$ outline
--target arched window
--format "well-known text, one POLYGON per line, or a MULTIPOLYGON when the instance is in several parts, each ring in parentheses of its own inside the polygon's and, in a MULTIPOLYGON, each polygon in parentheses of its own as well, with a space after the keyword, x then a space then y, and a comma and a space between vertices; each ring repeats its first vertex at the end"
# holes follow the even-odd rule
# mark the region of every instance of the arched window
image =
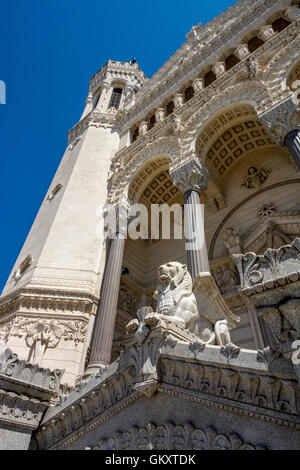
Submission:
POLYGON ((225 61, 226 69, 227 71, 231 69, 233 67, 241 61, 234 55, 231 55, 227 57, 225 61))
POLYGON ((208 86, 216 80, 216 75, 213 71, 209 71, 204 77, 204 86, 206 87, 208 86))
POLYGON ((139 134, 139 130, 137 127, 134 131, 133 129, 132 136, 132 143, 136 141, 135 140, 138 138, 139 134))
POLYGON ((110 98, 109 108, 113 108, 118 109, 120 105, 122 94, 123 91, 122 88, 114 88, 112 92, 111 99, 110 98))
POLYGON ((251 53, 258 49, 258 48, 264 44, 264 41, 259 38, 257 36, 248 41, 248 46, 250 53, 251 53))
POLYGON ((280 32, 284 29, 291 24, 289 21, 283 18, 278 18, 277 20, 272 23, 272 28, 273 26, 274 31, 279 33, 280 32))
POLYGON ((174 109, 174 105, 173 100, 169 102, 166 107, 166 117, 173 113, 174 109))
POLYGON ((189 86, 189 87, 185 89, 184 94, 185 98, 185 102, 186 102, 193 98, 194 94, 194 90, 192 86, 189 86))

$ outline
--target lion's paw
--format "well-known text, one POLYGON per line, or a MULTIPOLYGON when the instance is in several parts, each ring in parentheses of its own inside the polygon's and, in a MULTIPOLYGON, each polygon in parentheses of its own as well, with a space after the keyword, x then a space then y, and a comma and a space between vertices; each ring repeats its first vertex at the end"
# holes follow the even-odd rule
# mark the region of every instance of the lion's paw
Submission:
POLYGON ((151 313, 145 316, 144 321, 145 325, 150 326, 156 326, 159 322, 161 319, 159 315, 155 313, 151 313))
POLYGON ((139 321, 137 319, 133 319, 128 323, 126 327, 126 331, 130 334, 135 333, 139 327, 139 321))

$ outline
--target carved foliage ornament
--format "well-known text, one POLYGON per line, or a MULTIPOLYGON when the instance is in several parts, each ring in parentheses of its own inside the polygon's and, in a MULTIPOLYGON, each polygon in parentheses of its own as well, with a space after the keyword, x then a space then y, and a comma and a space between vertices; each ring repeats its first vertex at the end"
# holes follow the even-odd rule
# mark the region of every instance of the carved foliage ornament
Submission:
POLYGON ((193 190, 200 192, 201 191, 207 189, 208 181, 209 174, 207 168, 194 156, 188 160, 178 167, 171 170, 170 175, 174 181, 174 185, 178 187, 181 191, 185 193, 186 191, 193 190))
POLYGON ((111 438, 107 437, 102 439, 96 446, 86 448, 90 450, 187 450, 191 449, 196 450, 252 450, 267 449, 261 445, 256 446, 246 443, 236 434, 225 435, 219 433, 212 427, 205 429, 196 428, 191 422, 184 425, 177 425, 172 422, 166 422, 160 425, 151 422, 144 427, 140 427, 136 426, 129 431, 117 433, 111 438))

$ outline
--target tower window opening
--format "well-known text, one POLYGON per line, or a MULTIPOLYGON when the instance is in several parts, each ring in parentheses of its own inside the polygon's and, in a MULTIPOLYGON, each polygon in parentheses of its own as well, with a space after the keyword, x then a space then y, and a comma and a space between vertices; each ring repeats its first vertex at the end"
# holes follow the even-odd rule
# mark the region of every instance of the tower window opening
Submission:
POLYGON ((214 72, 213 71, 209 71, 204 77, 204 86, 206 87, 208 86, 216 80, 216 76, 214 72))
POLYGON ((280 18, 278 19, 272 23, 272 28, 273 26, 274 31, 279 33, 280 32, 284 29, 291 24, 289 21, 283 18, 280 18))
POLYGON ((225 61, 227 71, 234 67, 234 66, 240 62, 240 60, 234 55, 230 55, 225 61))
POLYGON ((185 97, 185 102, 186 102, 193 98, 194 94, 194 90, 192 86, 187 87, 184 93, 185 97))
POLYGON ((248 46, 250 53, 254 52, 256 50, 264 44, 264 41, 257 37, 253 37, 248 43, 248 46))
POLYGON ((114 88, 112 92, 111 99, 110 98, 109 108, 113 108, 118 109, 120 105, 122 94, 123 90, 120 88, 114 88))

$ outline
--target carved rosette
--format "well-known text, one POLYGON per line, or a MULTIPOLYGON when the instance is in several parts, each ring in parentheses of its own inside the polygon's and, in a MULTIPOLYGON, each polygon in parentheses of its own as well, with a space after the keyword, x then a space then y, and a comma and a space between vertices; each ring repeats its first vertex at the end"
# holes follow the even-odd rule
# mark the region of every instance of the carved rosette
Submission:
POLYGON ((207 169, 201 161, 194 156, 188 160, 181 165, 175 168, 170 171, 170 175, 173 180, 175 186, 176 186, 184 193, 188 191, 195 191, 199 192, 207 189, 208 183, 209 174, 207 169))

